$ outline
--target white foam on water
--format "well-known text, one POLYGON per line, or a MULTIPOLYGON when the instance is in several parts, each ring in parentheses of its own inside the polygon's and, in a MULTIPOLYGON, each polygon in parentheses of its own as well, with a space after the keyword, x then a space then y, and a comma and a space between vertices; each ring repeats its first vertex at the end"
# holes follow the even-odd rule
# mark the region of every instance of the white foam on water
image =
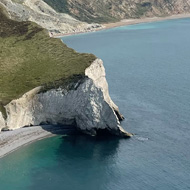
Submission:
POLYGON ((146 137, 136 136, 135 137, 136 139, 140 141, 146 141, 150 139, 146 137))

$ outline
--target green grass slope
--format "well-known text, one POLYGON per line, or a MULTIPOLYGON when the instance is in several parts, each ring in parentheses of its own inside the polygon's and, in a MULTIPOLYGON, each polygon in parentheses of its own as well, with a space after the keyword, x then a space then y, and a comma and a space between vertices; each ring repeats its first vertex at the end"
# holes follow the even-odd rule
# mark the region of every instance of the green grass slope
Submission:
POLYGON ((89 54, 80 54, 69 48, 58 39, 50 38, 46 30, 31 22, 19 22, 11 20, 7 17, 4 10, 0 7, 0 111, 3 111, 3 106, 12 100, 19 97, 35 87, 42 85, 49 88, 52 88, 57 85, 62 85, 66 82, 76 79, 79 77, 84 76, 84 70, 97 58, 93 55, 89 54))

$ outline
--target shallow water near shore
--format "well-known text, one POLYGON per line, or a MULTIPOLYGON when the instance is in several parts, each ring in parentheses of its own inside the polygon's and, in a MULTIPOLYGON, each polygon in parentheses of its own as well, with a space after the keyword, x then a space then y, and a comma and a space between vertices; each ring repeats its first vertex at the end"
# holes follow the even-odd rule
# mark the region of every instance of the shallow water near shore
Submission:
POLYGON ((54 189, 59 190, 132 190, 190 190, 190 184, 190 65, 190 19, 180 19, 174 20, 120 27, 99 32, 69 36, 62 38, 66 44, 80 52, 87 52, 92 53, 103 59, 109 85, 110 94, 112 98, 119 107, 121 112, 127 119, 121 124, 126 130, 137 135, 129 139, 107 138, 93 138, 85 136, 58 136, 42 140, 22 148, 1 159, 0 160, 0 189, 13 190, 17 189, 22 190, 50 190, 54 189))

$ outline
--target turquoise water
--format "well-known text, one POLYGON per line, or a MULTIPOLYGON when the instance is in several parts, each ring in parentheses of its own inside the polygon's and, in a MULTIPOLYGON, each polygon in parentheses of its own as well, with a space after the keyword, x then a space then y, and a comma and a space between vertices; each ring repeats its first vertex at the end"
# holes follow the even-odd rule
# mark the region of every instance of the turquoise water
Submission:
POLYGON ((64 37, 63 40, 67 45, 74 48, 80 52, 88 52, 93 53, 102 58, 105 66, 110 90, 110 94, 112 98, 120 108, 126 119, 122 124, 128 131, 136 134, 132 139, 114 139, 116 138, 99 139, 81 136, 54 137, 40 141, 25 147, 11 154, 4 158, 0 159, 0 190, 101 190, 190 190, 190 133, 190 19, 176 20, 122 27, 94 33, 84 34, 68 37, 64 37))

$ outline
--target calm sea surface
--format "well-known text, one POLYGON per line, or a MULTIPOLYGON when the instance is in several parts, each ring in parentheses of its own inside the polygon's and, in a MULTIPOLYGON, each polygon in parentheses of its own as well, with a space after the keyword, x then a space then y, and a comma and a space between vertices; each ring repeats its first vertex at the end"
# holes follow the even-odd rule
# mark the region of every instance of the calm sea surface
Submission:
POLYGON ((0 159, 0 190, 190 190, 190 19, 176 20, 122 27, 94 33, 84 34, 68 37, 64 37, 63 40, 68 46, 73 48, 80 52, 87 52, 92 53, 103 59, 106 70, 110 91, 110 95, 119 107, 126 119, 122 124, 126 130, 136 134, 134 137, 128 140, 111 138, 99 139, 82 136, 67 136, 63 137, 59 136, 47 139, 34 143, 19 150, 9 155, 4 158, 0 159))

